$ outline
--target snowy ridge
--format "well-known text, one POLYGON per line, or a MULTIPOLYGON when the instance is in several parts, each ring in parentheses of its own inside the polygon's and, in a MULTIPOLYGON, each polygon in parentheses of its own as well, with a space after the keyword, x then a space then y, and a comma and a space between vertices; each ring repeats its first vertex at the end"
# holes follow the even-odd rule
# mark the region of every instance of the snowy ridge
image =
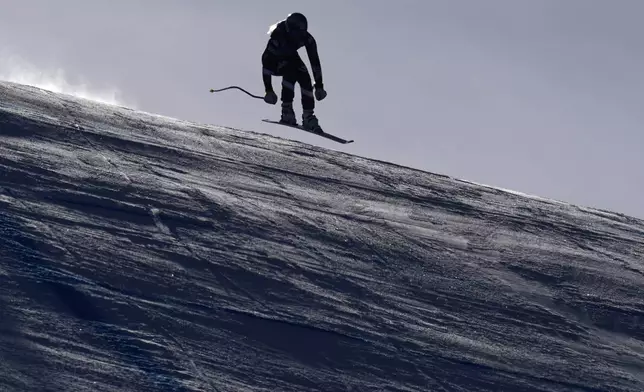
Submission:
POLYGON ((571 206, 571 204, 567 203, 557 200, 543 197, 535 195, 529 194, 505 188, 493 186, 485 184, 475 182, 462 179, 459 179, 459 181, 475 185, 475 186, 495 189, 501 191, 520 196, 550 203, 554 203, 566 205, 571 206))
POLYGON ((639 391, 644 390, 644 221, 542 200, 266 135, 186 122, 93 102, 4 82, 0 86, 0 342, 0 391, 639 391))

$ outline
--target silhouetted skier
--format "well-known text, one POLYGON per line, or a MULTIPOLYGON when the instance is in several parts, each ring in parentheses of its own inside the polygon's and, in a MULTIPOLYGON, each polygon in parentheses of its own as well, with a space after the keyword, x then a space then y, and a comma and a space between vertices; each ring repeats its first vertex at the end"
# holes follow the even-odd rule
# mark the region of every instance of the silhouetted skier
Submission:
POLYGON ((321 65, 316 42, 314 38, 308 31, 308 23, 306 17, 300 13, 290 13, 286 19, 275 24, 268 31, 270 38, 262 55, 263 75, 265 94, 264 101, 270 104, 276 104, 278 99, 271 82, 271 76, 282 76, 282 89, 281 93, 282 111, 280 122, 293 125, 298 125, 293 107, 295 83, 300 83, 302 109, 303 107, 302 126, 306 129, 318 132, 323 132, 314 113, 315 104, 314 97, 319 101, 325 98, 327 94, 323 87, 321 65), (301 47, 305 47, 310 61, 315 82, 315 93, 307 67, 297 52, 301 47))

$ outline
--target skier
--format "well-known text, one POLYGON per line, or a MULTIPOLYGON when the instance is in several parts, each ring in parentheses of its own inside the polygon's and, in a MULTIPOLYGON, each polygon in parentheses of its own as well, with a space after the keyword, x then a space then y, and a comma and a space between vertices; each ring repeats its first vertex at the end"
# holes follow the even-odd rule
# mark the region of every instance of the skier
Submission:
POLYGON ((308 24, 307 19, 303 14, 296 12, 288 15, 286 19, 272 25, 268 32, 270 38, 262 55, 263 79, 265 90, 264 102, 275 105, 278 99, 273 89, 271 81, 272 76, 282 76, 282 89, 281 93, 282 109, 280 122, 292 125, 298 125, 293 107, 293 102, 295 95, 295 83, 299 83, 301 92, 302 113, 302 126, 306 129, 319 133, 323 132, 314 113, 315 104, 314 97, 319 101, 325 98, 327 94, 323 86, 321 66, 315 39, 308 31, 308 24), (313 87, 309 72, 298 51, 301 47, 305 47, 310 61, 315 83, 313 87))

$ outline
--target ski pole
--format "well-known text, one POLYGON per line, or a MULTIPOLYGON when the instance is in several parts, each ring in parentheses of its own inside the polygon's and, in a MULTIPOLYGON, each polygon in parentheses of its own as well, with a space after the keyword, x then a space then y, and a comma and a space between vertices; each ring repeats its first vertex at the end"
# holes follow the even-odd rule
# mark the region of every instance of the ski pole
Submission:
POLYGON ((211 93, 218 92, 230 89, 236 89, 240 90, 250 96, 254 98, 260 99, 264 99, 265 98, 260 96, 254 95, 252 94, 240 87, 236 86, 231 86, 227 87, 219 89, 210 89, 210 91, 211 93))

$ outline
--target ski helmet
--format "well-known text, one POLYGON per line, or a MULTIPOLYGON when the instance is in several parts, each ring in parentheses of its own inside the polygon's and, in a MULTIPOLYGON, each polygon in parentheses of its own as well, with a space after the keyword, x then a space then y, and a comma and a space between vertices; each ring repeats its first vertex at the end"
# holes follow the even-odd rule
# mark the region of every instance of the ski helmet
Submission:
POLYGON ((307 31, 308 27, 308 22, 306 17, 302 13, 296 12, 288 15, 286 19, 286 25, 290 31, 307 31))

